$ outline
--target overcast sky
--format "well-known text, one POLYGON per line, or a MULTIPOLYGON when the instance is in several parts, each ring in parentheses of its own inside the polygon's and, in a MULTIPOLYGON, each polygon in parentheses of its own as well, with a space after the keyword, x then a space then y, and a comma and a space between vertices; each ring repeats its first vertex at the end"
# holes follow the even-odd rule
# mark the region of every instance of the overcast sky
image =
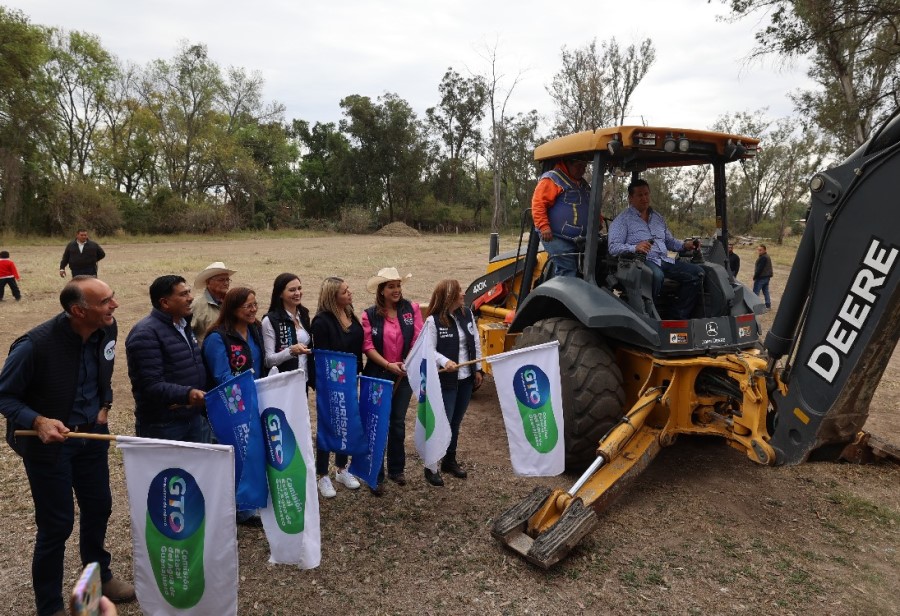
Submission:
POLYGON ((464 74, 487 72, 486 50, 497 45, 500 69, 509 85, 519 72, 523 73, 508 106, 513 113, 536 109, 549 120, 555 109, 546 89, 558 67, 561 45, 574 48, 615 36, 622 47, 650 36, 657 50, 657 60, 636 92, 628 122, 678 127, 705 128, 724 112, 747 111, 768 107, 771 118, 789 116, 793 109, 787 94, 806 83, 803 67, 779 68, 772 62, 746 62, 753 43, 754 19, 731 25, 716 18, 726 12, 720 0, 635 0, 628 2, 553 3, 528 0, 452 0, 445 2, 422 0, 343 1, 265 0, 237 2, 233 0, 0 0, 4 6, 20 9, 35 23, 98 34, 105 48, 121 59, 143 65, 156 58, 172 58, 181 40, 207 44, 210 57, 221 66, 233 65, 263 72, 266 98, 285 104, 287 119, 298 118, 312 122, 340 120, 339 100, 352 93, 376 97, 390 90, 409 102, 420 116, 438 101, 438 85, 448 66, 464 74))

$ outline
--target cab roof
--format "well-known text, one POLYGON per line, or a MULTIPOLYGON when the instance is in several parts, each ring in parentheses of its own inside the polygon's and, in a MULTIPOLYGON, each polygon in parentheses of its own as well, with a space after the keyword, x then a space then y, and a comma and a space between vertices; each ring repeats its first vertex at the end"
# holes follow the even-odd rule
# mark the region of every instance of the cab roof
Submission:
POLYGON ((747 136, 702 130, 664 127, 630 126, 619 126, 577 133, 553 139, 536 148, 534 155, 536 161, 569 158, 590 160, 597 151, 603 152, 607 161, 613 166, 625 169, 681 166, 705 164, 718 160, 728 162, 755 157, 760 140, 747 136))

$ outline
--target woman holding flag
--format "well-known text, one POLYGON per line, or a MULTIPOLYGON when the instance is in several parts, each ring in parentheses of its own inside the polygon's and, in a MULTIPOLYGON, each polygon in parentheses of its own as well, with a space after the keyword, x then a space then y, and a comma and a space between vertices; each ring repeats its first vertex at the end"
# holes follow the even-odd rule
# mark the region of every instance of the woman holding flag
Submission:
POLYGON ((264 345, 260 324, 256 317, 258 309, 255 292, 247 287, 237 287, 229 290, 223 300, 218 318, 210 328, 204 341, 202 351, 208 374, 217 385, 248 370, 254 370, 254 379, 263 378, 263 353, 264 345))
MULTIPOLYGON (((369 293, 375 293, 376 303, 363 312, 362 325, 364 332, 363 350, 367 358, 363 375, 395 382, 391 404, 387 445, 387 474, 391 480, 401 486, 405 485, 405 419, 412 393, 404 361, 424 325, 419 305, 404 298, 402 292, 402 282, 411 278, 411 273, 402 278, 397 269, 392 267, 382 269, 366 283, 369 293)), ((370 488, 373 495, 380 496, 384 493, 384 465, 383 463, 376 488, 370 488)))
MULTIPOLYGON (((352 294, 346 282, 338 277, 329 277, 324 280, 320 291, 316 316, 312 320, 311 329, 313 344, 316 349, 335 351, 356 355, 357 373, 362 369, 363 328, 353 309, 352 302, 352 294)), ((316 457, 316 470, 320 494, 325 498, 331 498, 337 495, 329 476, 330 451, 317 448, 316 457)), ((348 455, 335 453, 336 474, 334 479, 349 489, 359 489, 360 483, 347 469, 348 455)))
MULTIPOLYGON (((461 479, 467 478, 467 472, 459 465, 456 455, 460 425, 474 390, 481 385, 483 377, 481 366, 481 347, 472 310, 464 306, 465 295, 458 280, 441 280, 435 288, 430 299, 426 324, 427 333, 436 350, 437 363, 444 369, 440 375, 442 397, 451 431, 451 440, 441 464, 441 470, 461 479), (466 364, 471 360, 480 360, 473 364, 466 364)), ((444 482, 439 472, 433 472, 426 467, 424 471, 426 480, 433 486, 443 486, 444 482)))
POLYGON ((308 356, 311 352, 311 327, 309 310, 300 303, 303 295, 300 277, 290 273, 281 273, 274 281, 269 309, 261 324, 265 353, 265 364, 267 369, 275 368, 280 372, 303 369, 307 376, 307 382, 314 385, 315 378, 310 379, 309 374, 314 371, 307 369, 308 356))
MULTIPOLYGON (((249 370, 253 370, 253 378, 258 379, 264 377, 263 370, 264 345, 260 323, 256 317, 258 309, 255 292, 247 287, 237 287, 229 290, 223 299, 218 318, 210 328, 203 342, 202 354, 210 380, 218 385, 249 370)), ((250 526, 261 526, 261 520, 256 510, 239 510, 237 514, 237 523, 250 526)))

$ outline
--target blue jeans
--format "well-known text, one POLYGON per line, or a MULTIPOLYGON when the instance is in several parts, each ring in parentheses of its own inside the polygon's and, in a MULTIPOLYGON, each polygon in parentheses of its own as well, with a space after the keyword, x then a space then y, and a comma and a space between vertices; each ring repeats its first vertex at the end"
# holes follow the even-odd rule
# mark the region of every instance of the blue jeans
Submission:
POLYGON ((446 457, 455 459, 460 428, 462 420, 472 396, 474 385, 474 375, 457 381, 457 388, 442 388, 441 393, 451 430, 451 440, 446 453, 446 457))
POLYGON ((156 423, 147 422, 137 418, 135 422, 135 431, 137 436, 141 437, 201 443, 212 443, 212 432, 207 418, 199 412, 187 417, 178 417, 174 410, 172 420, 156 423))
POLYGON ((771 301, 769 291, 769 287, 770 277, 765 277, 754 280, 753 289, 754 294, 758 297, 761 290, 763 294, 766 308, 771 308, 771 301))
POLYGON ((566 276, 573 277, 577 276, 579 253, 574 241, 559 236, 555 236, 550 240, 542 240, 543 245, 548 254, 553 265, 553 276, 566 276))
MULTIPOLYGON (((392 399, 387 442, 387 473, 393 476, 402 474, 405 469, 405 427, 406 415, 412 394, 412 390, 408 378, 403 377, 396 383, 392 399)), ((379 484, 384 480, 385 470, 384 463, 378 477, 379 484)))
POLYGON ((680 283, 679 290, 673 310, 673 316, 677 319, 689 319, 702 289, 702 282, 704 273, 702 268, 694 264, 677 261, 670 263, 663 261, 661 266, 647 260, 646 265, 650 267, 654 278, 654 300, 658 299, 665 277, 680 283))
MULTIPOLYGON (((34 503, 37 530, 32 565, 32 579, 38 615, 52 614, 64 608, 62 592, 66 541, 74 528, 74 496, 78 499, 80 531, 79 541, 80 559, 83 565, 93 562, 100 563, 101 579, 104 583, 113 577, 109 567, 112 556, 104 548, 108 520, 111 514, 112 502, 109 478, 108 455, 109 442, 105 441, 70 438, 59 446, 59 456, 55 462, 37 462, 25 459, 24 464, 34 503)), ((109 434, 108 425, 97 425, 90 431, 100 434, 109 434)))

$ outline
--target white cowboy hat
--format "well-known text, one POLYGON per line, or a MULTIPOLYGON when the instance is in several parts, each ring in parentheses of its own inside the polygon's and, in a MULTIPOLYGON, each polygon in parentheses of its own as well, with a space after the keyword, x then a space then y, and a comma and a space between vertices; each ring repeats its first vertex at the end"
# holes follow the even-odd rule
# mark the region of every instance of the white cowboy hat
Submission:
POLYGON ((397 269, 393 267, 379 269, 377 274, 369 279, 366 285, 367 290, 371 293, 376 293, 379 285, 384 282, 391 281, 398 281, 402 282, 411 278, 413 274, 409 273, 404 277, 401 277, 397 269))
POLYGON ((210 264, 198 274, 194 282, 194 287, 196 288, 205 287, 208 280, 213 277, 222 274, 234 275, 237 271, 227 268, 223 262, 219 261, 210 264))

